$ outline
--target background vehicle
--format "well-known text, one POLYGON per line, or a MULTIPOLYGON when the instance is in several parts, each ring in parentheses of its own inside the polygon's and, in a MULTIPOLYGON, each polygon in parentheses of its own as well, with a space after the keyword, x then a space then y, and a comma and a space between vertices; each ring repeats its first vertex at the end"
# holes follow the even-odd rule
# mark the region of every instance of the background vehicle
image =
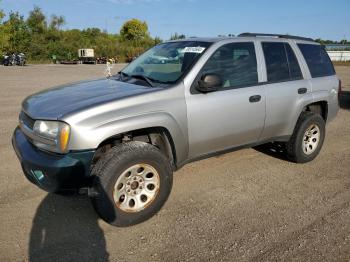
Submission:
POLYGON ((3 65, 8 66, 12 66, 16 65, 16 55, 14 54, 10 55, 4 55, 3 58, 4 56, 3 61, 3 65))
POLYGON ((22 53, 18 53, 20 54, 16 55, 16 65, 20 66, 24 66, 26 63, 26 56, 22 53))
POLYGON ((150 56, 147 62, 147 63, 152 64, 163 64, 167 63, 169 59, 168 57, 156 56, 152 56, 151 58, 150 56))
POLYGON ((17 54, 13 53, 12 55, 3 55, 2 64, 5 66, 13 66, 17 65, 20 66, 24 66, 26 63, 26 56, 22 53, 17 54))
POLYGON ((79 64, 79 60, 62 60, 61 59, 60 64, 71 65, 75 65, 79 64))
POLYGON ((94 49, 79 49, 78 52, 79 61, 84 64, 96 64, 96 60, 94 56, 94 49))
POLYGON ((163 43, 145 52, 114 77, 58 87, 29 97, 24 101, 20 118, 20 127, 16 129, 13 138, 13 145, 28 179, 43 189, 56 192, 63 189, 87 188, 97 212, 107 222, 117 226, 126 226, 142 222, 152 216, 163 206, 171 191, 173 171, 189 162, 243 147, 249 147, 270 142, 277 142, 284 145, 287 156, 292 162, 303 163, 313 160, 321 150, 325 135, 325 124, 336 116, 338 109, 338 95, 341 87, 331 62, 323 47, 307 38, 281 35, 251 34, 247 33, 235 38, 200 38, 163 43), (173 58, 172 63, 150 63, 152 58, 158 56, 173 58))
POLYGON ((96 59, 96 63, 99 64, 106 64, 107 62, 107 57, 97 57, 96 59))
POLYGON ((10 64, 10 56, 6 55, 3 55, 2 64, 5 66, 9 66, 10 64))

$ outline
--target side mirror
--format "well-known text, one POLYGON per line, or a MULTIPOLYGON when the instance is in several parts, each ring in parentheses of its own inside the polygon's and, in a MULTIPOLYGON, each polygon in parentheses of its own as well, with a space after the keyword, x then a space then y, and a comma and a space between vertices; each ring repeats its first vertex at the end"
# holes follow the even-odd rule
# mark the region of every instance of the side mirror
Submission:
POLYGON ((204 74, 198 82, 198 86, 196 88, 199 92, 206 93, 216 91, 221 87, 223 83, 221 78, 219 75, 215 74, 204 74))

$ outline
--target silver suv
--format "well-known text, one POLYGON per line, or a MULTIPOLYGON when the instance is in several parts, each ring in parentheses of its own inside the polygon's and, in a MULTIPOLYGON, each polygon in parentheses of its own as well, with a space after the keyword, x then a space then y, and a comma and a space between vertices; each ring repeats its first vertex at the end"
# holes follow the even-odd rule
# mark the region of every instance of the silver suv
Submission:
POLYGON ((45 190, 55 192, 75 188, 88 193, 98 214, 108 223, 118 226, 126 226, 142 222, 156 213, 166 201, 172 188, 172 172, 189 162, 235 149, 273 142, 284 145, 286 154, 291 161, 301 163, 309 162, 318 155, 325 137, 325 124, 337 115, 340 83, 325 49, 311 39, 286 35, 273 35, 245 33, 233 38, 195 38, 163 43, 150 49, 116 75, 109 78, 82 82, 50 89, 33 95, 25 99, 22 105, 19 127, 15 130, 12 142, 26 176, 29 180, 45 190))

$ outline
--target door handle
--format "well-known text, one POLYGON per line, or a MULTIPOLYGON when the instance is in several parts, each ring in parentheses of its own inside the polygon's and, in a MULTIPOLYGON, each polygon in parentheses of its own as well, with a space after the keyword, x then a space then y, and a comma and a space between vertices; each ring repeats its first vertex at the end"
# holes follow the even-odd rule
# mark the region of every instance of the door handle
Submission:
POLYGON ((259 102, 261 100, 261 96, 259 95, 254 95, 249 97, 249 102, 254 103, 255 102, 259 102))
POLYGON ((298 90, 298 94, 303 94, 307 93, 307 88, 299 88, 298 90))

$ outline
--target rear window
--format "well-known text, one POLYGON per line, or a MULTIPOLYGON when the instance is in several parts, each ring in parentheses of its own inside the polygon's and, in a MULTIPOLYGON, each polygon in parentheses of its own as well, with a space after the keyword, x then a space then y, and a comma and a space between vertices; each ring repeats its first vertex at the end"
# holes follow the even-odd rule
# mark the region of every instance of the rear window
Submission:
POLYGON ((302 73, 295 55, 289 44, 285 43, 275 42, 263 42, 262 45, 265 58, 267 74, 267 78, 268 82, 278 82, 294 80, 298 79, 302 79, 302 73))
POLYGON ((323 46, 319 45, 307 44, 297 44, 300 49, 305 59, 310 71, 312 78, 334 75, 335 71, 332 63, 330 59, 323 46))

